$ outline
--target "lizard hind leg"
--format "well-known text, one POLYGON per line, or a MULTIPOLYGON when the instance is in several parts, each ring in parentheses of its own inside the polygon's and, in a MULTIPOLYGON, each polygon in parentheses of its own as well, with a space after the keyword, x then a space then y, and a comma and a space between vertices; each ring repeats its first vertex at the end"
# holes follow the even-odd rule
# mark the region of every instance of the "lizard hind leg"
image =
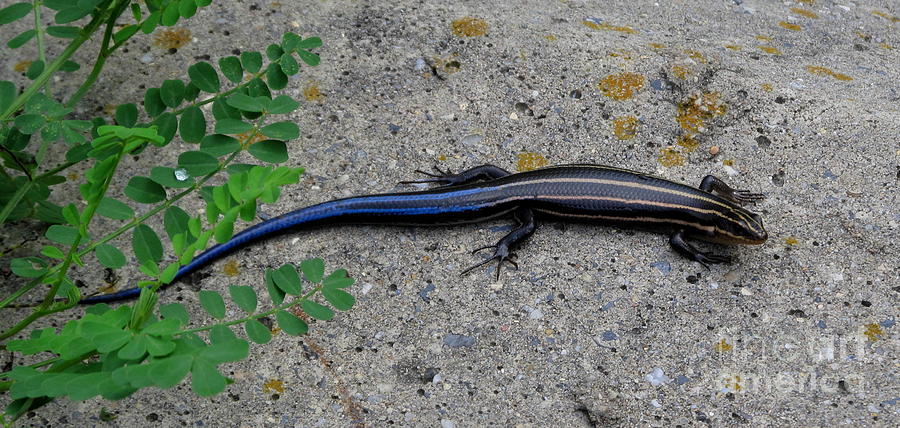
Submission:
POLYGON ((464 275, 495 260, 498 262, 496 273, 496 279, 499 280, 500 271, 504 262, 508 262, 518 270, 518 265, 514 260, 516 255, 509 250, 523 241, 535 231, 536 227, 533 214, 531 210, 527 208, 520 207, 514 211, 514 218, 518 221, 518 226, 498 241, 497 244, 485 246, 474 250, 473 254, 483 250, 493 248, 494 252, 491 257, 462 271, 460 275, 464 275))

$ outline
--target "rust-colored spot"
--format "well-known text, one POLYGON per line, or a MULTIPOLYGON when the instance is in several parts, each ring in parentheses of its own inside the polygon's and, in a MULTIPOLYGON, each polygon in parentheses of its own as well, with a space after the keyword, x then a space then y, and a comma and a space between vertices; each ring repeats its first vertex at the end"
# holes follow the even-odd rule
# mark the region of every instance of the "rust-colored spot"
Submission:
POLYGON ((767 92, 771 92, 773 89, 772 85, 768 83, 765 83, 761 84, 761 89, 767 92))
POLYGON ((735 376, 728 377, 724 379, 724 386, 732 391, 737 392, 744 388, 742 383, 744 379, 738 375, 733 375, 735 376))
POLYGON ((266 393, 273 393, 271 392, 284 393, 284 385, 283 381, 276 379, 268 379, 263 385, 263 392, 266 393))
POLYGON ((781 21, 777 24, 783 28, 794 31, 799 31, 801 30, 801 26, 796 24, 789 23, 785 21, 781 21))
POLYGON ((684 152, 688 153, 692 153, 694 151, 699 147, 700 143, 691 135, 684 135, 679 137, 676 144, 684 148, 684 152))
POLYGON ((311 82, 303 89, 303 94, 304 98, 308 101, 316 102, 321 101, 326 97, 321 91, 318 84, 315 82, 311 82))
POLYGON ((893 16, 881 11, 872 11, 872 14, 879 17, 887 19, 892 22, 900 22, 900 18, 893 16))
POLYGON ((786 245, 791 246, 795 246, 799 244, 799 240, 795 237, 791 236, 786 238, 785 239, 784 241, 786 245))
POLYGON ((796 0, 797 2, 798 3, 803 4, 810 5, 810 6, 815 4, 815 0, 796 0))
POLYGON ((154 38, 153 44, 158 47, 165 49, 175 49, 180 48, 188 44, 192 40, 190 31, 183 28, 173 28, 171 29, 164 29, 158 30, 154 38))
POLYGON ((683 80, 687 78, 688 76, 692 74, 690 69, 688 67, 681 65, 674 65, 671 70, 673 75, 678 78, 683 80))
POLYGON ((518 154, 517 170, 518 172, 529 171, 548 165, 548 160, 543 156, 534 152, 524 152, 518 154))
POLYGON ((445 57, 434 57, 432 61, 436 69, 441 69, 448 74, 452 74, 460 71, 461 65, 460 61, 456 58, 458 57, 458 53, 454 53, 450 55, 445 57))
POLYGON ((625 60, 632 60, 633 58, 631 53, 627 51, 614 51, 607 54, 611 57, 616 57, 621 58, 625 60))
POLYGON ((832 70, 825 67, 808 65, 806 69, 809 73, 817 75, 821 75, 830 76, 838 80, 845 81, 849 81, 854 79, 847 75, 840 73, 835 72, 832 70))
POLYGON ((880 43, 879 46, 880 47, 884 49, 891 50, 895 49, 890 44, 884 43, 880 43))
POLYGON ((582 24, 592 29, 597 30, 615 31, 630 34, 635 34, 636 32, 633 28, 626 26, 617 26, 604 23, 598 23, 587 20, 583 20, 582 24))
POLYGON ((447 159, 446 155, 442 154, 437 157, 438 160, 443 162, 444 161, 447 159))
POLYGON ((735 161, 732 159, 726 159, 722 161, 722 164, 726 166, 732 167, 735 165, 735 161))
POLYGON ((863 333, 868 339, 869 341, 874 342, 879 340, 884 337, 885 332, 879 324, 875 323, 865 324, 865 330, 863 333))
POLYGON ((774 47, 770 46, 761 46, 758 48, 764 52, 774 55, 781 55, 782 53, 780 50, 774 47))
POLYGON ((612 74, 605 77, 600 81, 598 87, 604 95, 615 100, 623 100, 631 98, 636 92, 643 88, 645 81, 645 77, 639 74, 624 72, 625 73, 612 74))
POLYGON ((239 141, 244 148, 248 147, 253 144, 266 140, 265 136, 258 132, 252 130, 239 134, 234 135, 239 141))
POLYGON ((117 105, 109 103, 108 103, 103 106, 103 110, 107 115, 112 116, 114 115, 117 108, 117 105))
POLYGON ((742 49, 743 48, 739 45, 728 44, 730 45, 725 45, 725 47, 729 49, 734 51, 738 51, 742 49))
POLYGON ((733 345, 729 344, 725 339, 721 339, 720 341, 716 343, 713 347, 716 352, 722 353, 730 351, 733 349, 733 345))
POLYGON ((72 172, 71 172, 66 175, 66 176, 69 181, 74 181, 78 179, 80 177, 78 173, 72 172))
POLYGON ((793 13, 807 18, 814 19, 818 19, 819 17, 816 13, 807 9, 799 8, 794 7, 790 9, 793 13))
POLYGON ((28 69, 32 64, 33 62, 28 60, 24 60, 15 64, 13 68, 16 72, 22 73, 28 70, 28 69))
POLYGON ((653 49, 664 49, 665 47, 665 45, 664 44, 656 43, 648 43, 648 46, 653 49))
POLYGON ((707 63, 708 61, 703 55, 703 54, 698 51, 694 50, 684 50, 684 53, 688 55, 691 58, 699 63, 707 63))
POLYGON ((556 36, 552 34, 548 34, 543 36, 545 39, 552 42, 557 40, 557 38, 556 36))
POLYGON ((460 37, 476 37, 485 35, 488 29, 488 23, 483 19, 472 17, 464 17, 453 21, 452 20, 451 27, 453 34, 460 37))
POLYGON ((706 121, 716 116, 722 115, 727 111, 727 107, 720 99, 720 94, 717 92, 708 92, 693 95, 678 105, 676 119, 689 136, 702 131, 703 126, 706 121))
POLYGON ((615 136, 620 140, 629 140, 635 137, 637 132, 637 128, 639 124, 638 118, 634 116, 622 116, 614 119, 613 123, 615 136))
POLYGON ((662 165, 666 167, 683 166, 685 162, 685 157, 679 151, 672 147, 668 147, 661 150, 658 158, 658 162, 662 165))
POLYGON ((236 276, 240 274, 239 266, 238 262, 234 259, 228 259, 223 266, 223 273, 227 276, 232 277, 236 276))
POLYGON ((773 39, 771 37, 763 35, 756 35, 755 38, 760 41, 767 42, 771 42, 773 39))

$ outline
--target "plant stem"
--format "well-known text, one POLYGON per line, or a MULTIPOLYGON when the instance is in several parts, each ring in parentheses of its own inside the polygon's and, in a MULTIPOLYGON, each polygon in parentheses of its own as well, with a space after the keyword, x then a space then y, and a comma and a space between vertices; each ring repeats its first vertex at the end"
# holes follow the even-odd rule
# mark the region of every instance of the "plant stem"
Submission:
MULTIPOLYGON (((41 24, 41 12, 42 0, 33 0, 32 4, 33 8, 34 22, 34 28, 36 32, 36 42, 38 54, 38 58, 41 62, 46 63, 46 58, 44 44, 44 30, 41 24)), ((50 93, 50 83, 48 79, 45 92, 50 93)))
POLYGON ((268 316, 276 313, 281 310, 287 309, 300 304, 311 296, 323 289, 323 285, 319 285, 288 303, 277 306, 267 311, 254 314, 244 318, 216 324, 184 330, 174 333, 176 335, 180 335, 209 330, 219 325, 228 326, 244 323, 251 320, 268 316))
POLYGON ((111 48, 109 46, 115 23, 127 7, 130 2, 126 2, 115 5, 106 23, 106 27, 103 36, 102 43, 93 67, 89 75, 65 104, 66 107, 72 108, 88 91, 96 81, 104 66, 107 59, 121 44, 117 44, 111 48))
POLYGON ((82 44, 89 40, 93 33, 99 26, 103 19, 98 15, 94 15, 90 22, 84 27, 78 37, 76 37, 54 61, 45 67, 44 71, 11 103, 7 109, 0 114, 0 120, 4 120, 10 117, 24 105, 32 96, 39 91, 50 78, 62 65, 66 61, 75 53, 82 44))
POLYGON ((15 194, 14 193, 12 197, 6 204, 0 212, 0 224, 3 224, 8 217, 21 200, 30 189, 34 182, 29 180, 24 182, 17 190, 15 194))

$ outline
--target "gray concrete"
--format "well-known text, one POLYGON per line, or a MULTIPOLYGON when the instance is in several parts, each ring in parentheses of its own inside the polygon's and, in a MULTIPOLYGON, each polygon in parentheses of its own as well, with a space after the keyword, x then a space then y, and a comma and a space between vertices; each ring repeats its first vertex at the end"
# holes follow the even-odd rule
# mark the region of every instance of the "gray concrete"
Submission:
MULTIPOLYGON (((553 164, 588 162, 616 165, 696 184, 708 173, 769 196, 753 210, 761 212, 772 237, 764 246, 727 249, 737 262, 707 270, 674 254, 661 235, 585 225, 547 223, 518 251, 520 271, 504 270, 496 283, 491 268, 460 278, 459 270, 479 260, 467 251, 498 239, 507 221, 448 228, 341 227, 298 233, 265 242, 235 255, 241 275, 227 278, 217 262, 201 287, 222 290, 231 284, 262 284, 262 269, 317 256, 357 278, 358 307, 328 323, 316 322, 307 338, 278 335, 269 346, 253 346, 251 360, 226 366, 236 382, 215 399, 195 399, 186 385, 165 391, 148 389, 120 402, 57 402, 25 422, 34 425, 179 426, 407 426, 794 425, 897 425, 900 420, 898 365, 898 183, 900 179, 900 39, 897 2, 784 1, 546 1, 485 5, 480 2, 219 2, 184 24, 196 39, 171 55, 141 36, 111 63, 84 108, 137 100, 137 82, 152 85, 179 75, 199 56, 217 59, 236 49, 262 49, 286 30, 323 37, 322 65, 292 80, 287 92, 297 96, 313 82, 325 98, 306 103, 292 118, 301 125, 303 137, 291 143, 291 163, 309 169, 305 179, 265 212, 275 214, 336 197, 403 189, 395 184, 434 164, 457 170, 488 162, 515 170, 519 153, 536 152, 553 164), (679 102, 715 91, 726 111, 707 120, 683 166, 662 167, 658 155, 685 134, 676 119, 679 102), (605 76, 623 72, 640 73, 646 82, 633 98, 617 101, 602 94, 597 85, 605 76), (488 22, 486 36, 454 36, 450 22, 468 15, 488 22), (613 135, 613 119, 629 115, 640 118, 635 138, 623 141, 613 135), (118 417, 110 423, 97 422, 101 405, 118 417), (264 389, 271 379, 283 382, 283 393, 264 389), (791 11, 795 6, 816 13, 817 20, 791 11)), ((126 166, 132 174, 146 173, 155 163, 174 164, 174 150, 142 157, 126 166)), ((184 285, 163 292, 161 301, 197 302, 192 288, 184 285)), ((139 275, 127 271, 122 283, 132 284, 139 275)), ((196 210, 195 198, 182 206, 196 210)))

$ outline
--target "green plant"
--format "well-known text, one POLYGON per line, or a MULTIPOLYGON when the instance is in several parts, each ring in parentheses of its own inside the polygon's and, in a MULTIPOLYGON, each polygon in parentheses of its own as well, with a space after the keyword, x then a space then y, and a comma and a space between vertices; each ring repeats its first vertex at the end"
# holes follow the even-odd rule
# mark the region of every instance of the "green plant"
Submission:
MULTIPOLYGON (((353 282, 342 269, 323 279, 324 268, 320 260, 305 261, 300 268, 314 286, 302 292, 298 272, 290 265, 265 274, 273 309, 256 312, 257 300, 252 287, 230 287, 232 301, 249 315, 239 319, 190 329, 186 309, 178 304, 157 307, 157 289, 172 281, 179 267, 188 263, 212 241, 225 242, 231 238, 236 220, 253 221, 259 203, 276 202, 282 186, 298 182, 302 169, 276 165, 287 160, 286 142, 299 136, 299 128, 292 122, 271 120, 273 115, 292 113, 300 104, 287 95, 272 94, 286 87, 290 76, 300 73, 300 65, 317 66, 320 57, 310 51, 322 45, 321 39, 285 33, 280 43, 268 45, 264 53, 250 51, 218 60, 217 66, 201 61, 187 68, 188 80, 172 79, 144 92, 141 108, 135 102, 116 106, 113 125, 98 117, 87 120, 72 117, 74 107, 98 80, 107 58, 131 38, 189 17, 212 0, 41 0, 30 3, 15 3, 0 10, 0 26, 33 15, 33 28, 11 38, 6 45, 13 50, 33 40, 39 55, 24 74, 32 81, 21 92, 12 82, 0 81, 0 225, 31 218, 50 224, 40 254, 9 260, 10 270, 25 283, 0 300, 0 311, 6 312, 35 295, 41 296, 29 313, 0 332, 0 349, 27 354, 51 353, 51 357, 0 374, 0 391, 8 390, 14 401, 8 405, 1 421, 10 426, 21 414, 59 396, 82 399, 98 395, 115 400, 146 386, 171 387, 191 372, 194 391, 204 396, 220 392, 227 381, 216 369, 217 364, 247 357, 247 342, 237 338, 228 326, 243 324, 250 340, 264 344, 271 333, 257 319, 273 314, 283 332, 302 335, 307 325, 285 309, 296 306, 312 318, 329 319, 332 310, 311 300, 319 294, 336 309, 348 310, 354 299, 342 289, 353 282), (9 340, 43 318, 74 307, 82 297, 69 268, 94 264, 116 270, 128 263, 123 251, 116 246, 116 238, 131 233, 131 251, 146 279, 138 283, 142 288, 138 302, 112 309, 105 305, 92 306, 82 318, 68 322, 59 332, 48 328, 32 330, 28 339, 9 340), (130 203, 116 198, 108 191, 121 166, 142 153, 169 149, 176 136, 192 147, 179 154, 177 165, 153 167, 146 176, 132 176, 123 191, 130 203), (54 74, 80 68, 69 58, 97 33, 102 32, 98 53, 84 82, 65 100, 54 99, 47 88, 54 74), (85 169, 76 195, 57 194, 51 199, 54 187, 70 180, 60 174, 77 164, 85 169), (205 202, 205 215, 192 215, 177 206, 178 201, 197 191, 205 202), (172 248, 171 261, 165 262, 163 241, 147 220, 162 214, 165 234, 172 248), (64 50, 52 60, 45 55, 47 36, 70 40, 64 50), (121 222, 111 233, 92 226, 97 215, 121 222), (50 147, 65 143, 65 160, 51 165, 50 147), (42 27, 41 14, 52 10, 56 26, 42 27), (209 105, 212 121, 201 107, 209 105), (210 346, 199 334, 207 331, 210 346), (285 294, 297 297, 285 303, 285 294)), ((225 300, 212 291, 199 294, 205 311, 221 321, 225 300)))

